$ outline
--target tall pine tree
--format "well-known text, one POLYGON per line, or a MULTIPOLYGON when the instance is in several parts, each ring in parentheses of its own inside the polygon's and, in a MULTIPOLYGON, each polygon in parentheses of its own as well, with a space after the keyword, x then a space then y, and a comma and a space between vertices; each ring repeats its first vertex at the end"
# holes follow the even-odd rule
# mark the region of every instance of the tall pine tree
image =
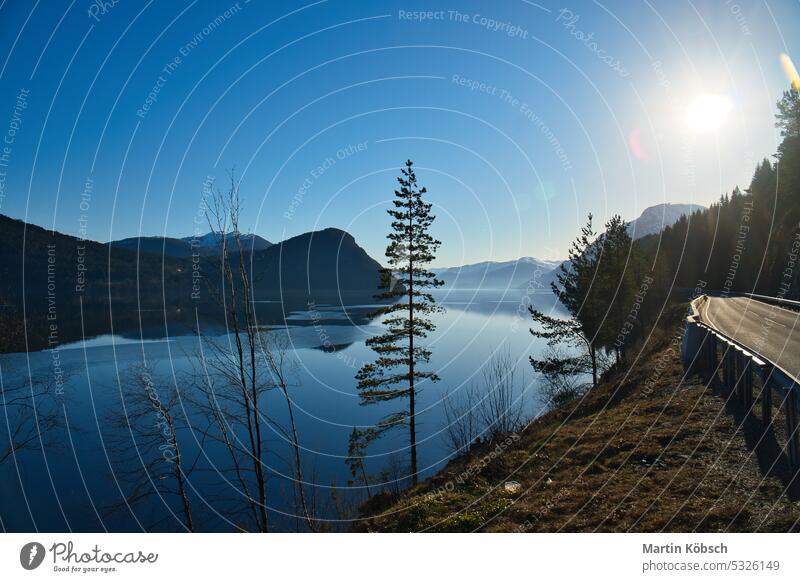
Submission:
POLYGON ((432 205, 422 199, 427 190, 419 185, 410 159, 397 179, 400 187, 395 193, 394 208, 387 210, 392 219, 386 252, 388 266, 384 274, 389 289, 376 298, 394 301, 376 313, 385 316, 382 323, 386 332, 367 339, 367 345, 379 355, 375 362, 364 365, 356 375, 362 404, 366 405, 400 398, 408 400, 408 408, 385 419, 365 436, 370 440, 384 431, 397 426, 408 425, 410 446, 412 483, 416 484, 418 479, 416 424, 416 402, 419 381, 437 381, 438 377, 434 372, 421 369, 419 365, 430 362, 431 350, 420 343, 435 327, 428 316, 440 310, 429 290, 444 284, 425 268, 433 260, 441 243, 428 233, 435 218, 430 212, 432 205))
POLYGON ((533 320, 543 329, 530 329, 531 334, 539 338, 546 339, 551 347, 565 342, 574 346, 585 347, 586 355, 539 359, 531 357, 530 361, 536 371, 541 373, 574 375, 582 373, 586 367, 592 372, 592 387, 596 387, 598 378, 597 352, 599 347, 599 335, 604 312, 601 297, 593 289, 601 258, 602 247, 594 240, 596 236, 592 223, 593 216, 589 214, 587 223, 569 250, 569 260, 560 266, 557 276, 558 283, 551 282, 551 289, 571 315, 569 319, 554 318, 529 305, 529 311, 533 320), (583 363, 588 357, 588 366, 583 363))

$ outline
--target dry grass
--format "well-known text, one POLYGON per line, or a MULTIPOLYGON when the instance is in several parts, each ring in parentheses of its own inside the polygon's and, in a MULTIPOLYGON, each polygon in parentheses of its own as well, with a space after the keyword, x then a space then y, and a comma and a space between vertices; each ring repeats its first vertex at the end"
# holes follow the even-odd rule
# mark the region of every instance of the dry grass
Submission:
POLYGON ((790 473, 770 431, 725 402, 727 398, 695 376, 685 378, 679 357, 680 309, 674 309, 668 322, 646 342, 636 361, 604 378, 603 384, 579 401, 544 416, 510 440, 509 446, 493 443, 450 463, 439 475, 405 492, 399 500, 373 499, 363 509, 365 517, 354 529, 365 531, 616 531, 748 531, 786 531, 799 529, 800 507, 790 473), (503 483, 513 480, 523 485, 521 493, 505 492, 503 483))

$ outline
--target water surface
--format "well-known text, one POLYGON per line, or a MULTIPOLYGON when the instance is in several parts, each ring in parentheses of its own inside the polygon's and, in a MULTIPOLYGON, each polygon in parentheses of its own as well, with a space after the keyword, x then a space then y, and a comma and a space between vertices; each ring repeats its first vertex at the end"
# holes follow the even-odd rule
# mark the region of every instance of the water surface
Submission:
MULTIPOLYGON (((203 346, 204 336, 219 342, 231 341, 222 327, 201 324, 201 333, 159 333, 158 328, 128 329, 63 345, 59 352, 61 366, 70 373, 60 403, 69 428, 58 432, 59 447, 24 452, 0 466, 4 494, 0 498, 1 526, 8 531, 137 531, 144 528, 171 531, 180 529, 180 523, 169 515, 178 508, 173 500, 154 499, 131 509, 107 515, 106 508, 122 499, 127 486, 115 468, 115 448, 119 442, 109 419, 121 410, 120 386, 129 381, 129 369, 145 359, 155 368, 155 388, 168 393, 173 383, 184 383, 203 346)), ((291 312, 284 325, 271 325, 272 333, 286 334, 293 371, 291 389, 303 453, 303 467, 318 513, 331 519, 340 515, 330 507, 330 487, 334 483, 340 495, 363 499, 363 488, 347 489, 352 476, 344 460, 352 427, 364 428, 406 405, 404 400, 361 407, 354 376, 363 364, 375 358, 364 339, 381 331, 380 321, 367 316, 377 305, 362 303, 337 308, 322 303, 291 312)), ((423 478, 437 472, 452 455, 444 437, 443 395, 450 393, 459 397, 470 383, 481 385, 481 367, 498 351, 508 350, 517 365, 518 393, 523 395, 526 415, 535 417, 543 408, 528 357, 542 353, 543 343, 529 333, 528 303, 555 315, 564 315, 550 294, 527 295, 517 291, 437 291, 437 296, 446 311, 433 317, 438 329, 426 341, 434 353, 429 368, 437 371, 441 381, 421 384, 418 402, 418 435, 420 462, 423 478)), ((180 434, 185 456, 199 457, 192 498, 203 516, 202 529, 230 531, 232 525, 224 519, 225 507, 219 496, 215 467, 223 451, 189 431, 180 434)), ((277 529, 293 530, 298 524, 292 519, 290 447, 280 431, 267 434, 271 517, 277 529)), ((372 444, 366 463, 369 472, 405 477, 408 454, 406 432, 396 431, 372 444)), ((3 382, 21 382, 53 373, 53 354, 48 351, 2 355, 3 382)), ((275 422, 286 425, 286 403, 276 391, 267 397, 266 410, 275 422)))

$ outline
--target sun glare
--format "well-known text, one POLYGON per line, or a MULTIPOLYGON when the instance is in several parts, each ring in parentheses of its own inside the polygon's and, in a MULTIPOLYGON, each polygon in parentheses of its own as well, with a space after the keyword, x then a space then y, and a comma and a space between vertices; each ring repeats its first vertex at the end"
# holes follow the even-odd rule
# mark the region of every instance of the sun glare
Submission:
POLYGON ((721 95, 703 94, 697 96, 691 103, 686 114, 686 118, 689 128, 693 131, 699 133, 704 133, 718 130, 724 123, 733 106, 731 101, 727 96, 721 95))

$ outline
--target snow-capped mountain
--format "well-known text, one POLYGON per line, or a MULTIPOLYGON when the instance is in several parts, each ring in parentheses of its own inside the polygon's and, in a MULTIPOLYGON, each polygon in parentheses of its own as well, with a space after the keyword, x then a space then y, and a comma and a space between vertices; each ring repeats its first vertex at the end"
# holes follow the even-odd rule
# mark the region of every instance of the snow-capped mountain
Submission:
POLYGON ((705 209, 705 207, 697 204, 681 204, 665 203, 646 208, 638 218, 628 223, 628 230, 632 238, 638 239, 648 235, 658 233, 665 228, 674 224, 684 215, 688 215, 696 211, 705 209))
POLYGON ((445 281, 445 287, 465 289, 525 289, 530 287, 536 289, 549 289, 549 283, 552 278, 552 270, 562 262, 537 259, 532 257, 524 257, 516 260, 501 262, 486 261, 462 266, 436 269, 432 269, 436 274, 438 278, 445 281))

